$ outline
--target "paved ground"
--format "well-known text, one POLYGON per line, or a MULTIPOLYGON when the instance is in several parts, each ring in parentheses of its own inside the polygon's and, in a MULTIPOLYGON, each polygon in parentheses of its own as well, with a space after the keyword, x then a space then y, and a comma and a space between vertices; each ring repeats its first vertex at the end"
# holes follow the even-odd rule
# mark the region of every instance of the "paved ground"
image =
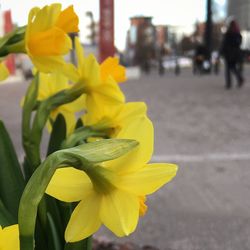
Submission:
MULTIPOLYGON (((168 72, 164 77, 160 77, 156 74, 145 76, 138 80, 132 80, 122 85, 129 101, 144 101, 148 103, 149 114, 155 125, 155 151, 153 161, 174 162, 180 166, 179 171, 174 181, 167 185, 156 194, 148 198, 149 210, 145 217, 141 219, 138 229, 132 236, 120 240, 127 241, 132 240, 140 244, 151 244, 156 245, 162 250, 250 250, 250 244, 250 91, 250 68, 246 67, 246 84, 243 89, 223 90, 223 75, 217 76, 199 76, 193 77, 190 71, 186 70, 177 78, 172 72, 168 72)), ((20 155, 20 110, 18 104, 28 83, 13 83, 9 85, 0 86, 0 117, 4 119, 11 132, 20 155)), ((104 229, 98 234, 117 239, 104 229)))

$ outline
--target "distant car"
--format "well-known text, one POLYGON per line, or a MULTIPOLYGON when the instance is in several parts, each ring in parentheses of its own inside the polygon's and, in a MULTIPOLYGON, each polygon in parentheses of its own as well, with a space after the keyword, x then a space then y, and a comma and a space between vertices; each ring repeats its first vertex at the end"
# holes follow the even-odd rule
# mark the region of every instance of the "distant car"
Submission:
POLYGON ((32 68, 33 70, 33 65, 30 59, 27 55, 23 54, 18 54, 16 57, 16 65, 19 70, 21 70, 22 73, 25 79, 27 80, 33 77, 32 68))
POLYGON ((175 69, 178 65, 180 68, 191 67, 192 65, 192 60, 190 58, 186 57, 166 56, 168 57, 164 57, 163 61, 163 65, 165 69, 175 69))

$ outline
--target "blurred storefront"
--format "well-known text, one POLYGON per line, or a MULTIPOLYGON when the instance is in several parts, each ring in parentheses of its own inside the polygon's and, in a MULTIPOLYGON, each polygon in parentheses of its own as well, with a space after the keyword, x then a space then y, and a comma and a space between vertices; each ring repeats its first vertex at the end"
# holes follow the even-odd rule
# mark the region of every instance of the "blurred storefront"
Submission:
POLYGON ((134 17, 130 17, 130 28, 127 35, 126 54, 126 60, 129 65, 141 65, 141 64, 146 62, 155 56, 155 28, 153 24, 152 23, 152 17, 138 16, 134 17))

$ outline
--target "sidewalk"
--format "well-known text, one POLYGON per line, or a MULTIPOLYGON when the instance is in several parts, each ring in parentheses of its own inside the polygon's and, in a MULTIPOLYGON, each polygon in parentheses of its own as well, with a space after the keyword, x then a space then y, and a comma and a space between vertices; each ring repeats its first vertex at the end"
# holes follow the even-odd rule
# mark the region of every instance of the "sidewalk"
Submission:
POLYGON ((23 77, 22 73, 17 71, 15 75, 10 75, 6 80, 2 81, 1 80, 1 84, 10 84, 24 81, 24 77, 23 77))

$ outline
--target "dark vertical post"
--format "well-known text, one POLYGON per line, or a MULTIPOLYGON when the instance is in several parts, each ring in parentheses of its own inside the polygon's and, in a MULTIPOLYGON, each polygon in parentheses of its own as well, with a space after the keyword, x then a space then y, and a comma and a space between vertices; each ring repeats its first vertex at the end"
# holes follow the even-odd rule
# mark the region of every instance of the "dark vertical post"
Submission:
POLYGON ((207 13, 206 20, 206 25, 204 37, 204 42, 207 52, 207 61, 208 59, 211 63, 211 59, 212 41, 212 0, 207 0, 206 13, 207 13))

